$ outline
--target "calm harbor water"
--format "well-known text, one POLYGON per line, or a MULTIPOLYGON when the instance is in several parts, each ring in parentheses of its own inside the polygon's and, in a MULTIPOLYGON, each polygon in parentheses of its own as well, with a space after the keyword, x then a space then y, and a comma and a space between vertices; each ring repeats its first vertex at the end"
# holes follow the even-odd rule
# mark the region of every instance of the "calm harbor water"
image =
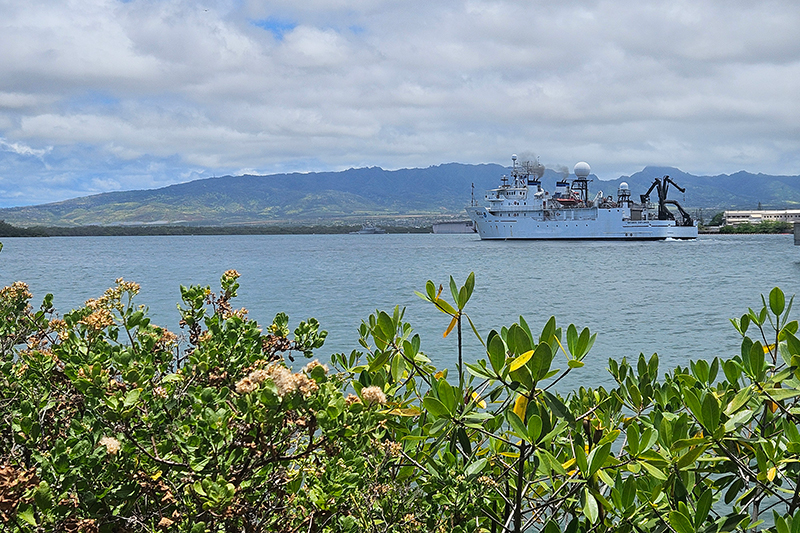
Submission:
MULTIPOLYGON (((0 284, 26 280, 39 302, 46 292, 54 292, 56 308, 63 312, 99 295, 119 277, 142 284, 138 302, 149 306, 154 322, 178 331, 179 285, 202 284, 218 290, 220 274, 231 267, 242 273, 237 307, 247 307, 250 318, 267 325, 277 312, 287 312, 291 323, 314 316, 330 334, 327 343, 317 354, 323 362, 333 353, 358 349, 357 325, 376 309, 391 311, 395 305, 407 308, 406 318, 422 336, 422 349, 440 366, 452 366, 456 358, 455 337, 441 338, 449 320, 415 295, 429 279, 446 287, 451 274, 460 286, 471 271, 476 273, 476 289, 467 310, 482 335, 523 317, 536 331, 554 314, 560 326, 589 327, 598 337, 585 368, 573 373, 562 387, 610 385, 606 359, 658 352, 664 370, 693 359, 732 355, 738 351, 739 340, 728 319, 760 304, 760 295, 779 285, 788 295, 800 292, 800 250, 788 235, 702 236, 695 241, 639 242, 481 242, 476 235, 402 235, 343 235, 18 238, 3 240, 4 248, 0 256, 0 284)), ((466 328, 465 360, 472 361, 483 356, 481 347, 466 328)), ((555 366, 565 368, 564 359, 556 359, 555 366)))

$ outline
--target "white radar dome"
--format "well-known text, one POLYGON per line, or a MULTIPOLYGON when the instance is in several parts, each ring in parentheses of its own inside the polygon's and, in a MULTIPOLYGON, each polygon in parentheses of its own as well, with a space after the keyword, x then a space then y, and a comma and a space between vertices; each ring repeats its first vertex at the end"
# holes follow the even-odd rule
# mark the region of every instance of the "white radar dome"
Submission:
POLYGON ((620 189, 626 190, 629 189, 628 183, 626 182, 621 182, 619 186, 619 190, 620 189))
POLYGON ((585 162, 580 162, 575 165, 574 169, 574 173, 576 177, 580 178, 584 178, 588 177, 591 171, 589 164, 585 162))

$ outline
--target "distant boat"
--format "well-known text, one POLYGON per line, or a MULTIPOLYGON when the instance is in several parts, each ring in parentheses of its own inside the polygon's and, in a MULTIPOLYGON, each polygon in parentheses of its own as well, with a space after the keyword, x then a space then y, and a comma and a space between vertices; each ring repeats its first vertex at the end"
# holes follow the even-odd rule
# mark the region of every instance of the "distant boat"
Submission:
POLYGON ((466 221, 455 221, 435 223, 431 226, 434 234, 462 234, 475 233, 476 230, 472 221, 468 220, 466 221))
POLYGON ((375 226, 367 225, 363 225, 361 229, 357 231, 353 231, 349 233, 352 234, 361 235, 368 234, 384 234, 387 232, 383 229, 375 226))

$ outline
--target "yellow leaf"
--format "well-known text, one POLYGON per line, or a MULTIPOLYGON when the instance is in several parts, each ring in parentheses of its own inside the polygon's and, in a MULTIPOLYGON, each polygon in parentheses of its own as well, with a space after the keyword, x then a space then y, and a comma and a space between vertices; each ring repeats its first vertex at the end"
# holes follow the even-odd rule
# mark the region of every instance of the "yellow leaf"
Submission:
POLYGON ((445 375, 443 371, 438 371, 434 376, 436 380, 442 379, 445 375))
POLYGON ((513 411, 525 424, 525 414, 528 402, 528 397, 521 395, 517 397, 514 406, 513 411))
POLYGON ((439 299, 443 291, 443 285, 441 284, 440 283, 436 297, 437 301, 439 299))
POLYGON ((472 397, 473 399, 479 407, 485 409, 487 406, 486 402, 481 399, 478 395, 477 392, 472 392, 472 397))
POLYGON ((775 344, 769 344, 771 345, 767 345, 763 346, 763 350, 765 354, 772 351, 775 347, 775 344))
POLYGON ((458 315, 454 316, 453 317, 448 327, 442 336, 446 338, 453 329, 455 325, 456 325, 458 320, 458 315))
POLYGON ((568 470, 570 468, 575 465, 576 461, 575 458, 572 458, 562 464, 562 468, 564 468, 564 470, 568 470))
POLYGON ((520 368, 526 364, 531 358, 534 352, 533 349, 522 354, 511 362, 509 369, 512 372, 520 368))
POLYGON ((505 456, 511 458, 515 458, 519 457, 519 453, 517 452, 500 452, 500 455, 505 456))
POLYGON ((777 473, 777 468, 775 467, 771 467, 767 472, 767 479, 771 482, 773 481, 777 473))
POLYGON ((162 471, 160 470, 150 476, 153 481, 157 480, 161 477, 162 473, 162 471))
POLYGON ((555 339, 565 356, 569 357, 569 356, 558 338, 559 337, 554 336, 555 339))
POLYGON ((396 408, 389 411, 388 410, 388 414, 393 415, 404 417, 412 417, 420 415, 420 410, 414 407, 410 408, 396 408))

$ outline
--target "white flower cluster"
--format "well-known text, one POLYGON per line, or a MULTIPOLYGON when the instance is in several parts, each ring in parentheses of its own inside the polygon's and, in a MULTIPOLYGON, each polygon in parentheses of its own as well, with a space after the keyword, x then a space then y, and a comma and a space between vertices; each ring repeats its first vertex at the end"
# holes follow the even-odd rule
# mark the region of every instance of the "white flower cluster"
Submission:
POLYGON ((386 396, 384 392, 380 387, 374 386, 370 386, 362 389, 361 392, 361 396, 366 404, 376 404, 381 405, 385 404, 387 400, 386 396))
POLYGON ((105 436, 100 439, 99 444, 106 447, 107 453, 111 455, 115 455, 119 452, 120 448, 120 442, 116 438, 112 437, 105 436))
POLYGON ((270 379, 276 387, 280 399, 296 391, 300 391, 304 397, 308 397, 318 390, 318 386, 314 380, 310 379, 303 373, 294 374, 286 367, 277 363, 272 363, 265 369, 258 369, 254 370, 236 384, 236 391, 241 394, 245 394, 251 392, 259 387, 266 379, 270 379))

